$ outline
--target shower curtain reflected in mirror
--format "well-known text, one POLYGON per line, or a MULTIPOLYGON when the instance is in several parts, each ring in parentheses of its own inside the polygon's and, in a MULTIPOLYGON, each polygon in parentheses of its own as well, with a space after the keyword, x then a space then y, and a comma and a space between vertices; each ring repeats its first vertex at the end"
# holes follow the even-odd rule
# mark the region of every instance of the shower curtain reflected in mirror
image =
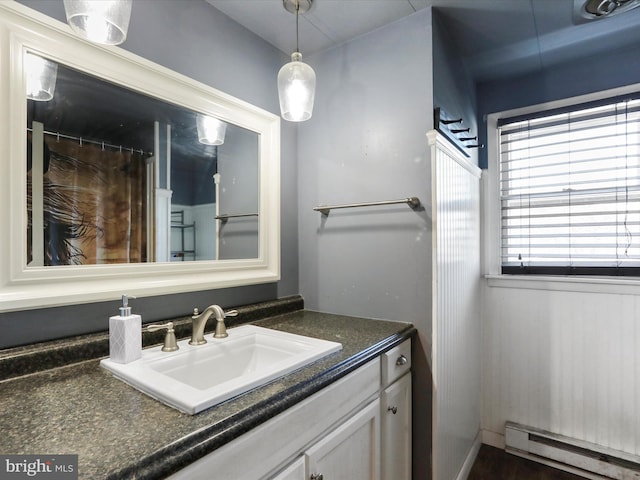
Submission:
POLYGON ((146 158, 141 153, 109 148, 45 135, 42 163, 32 161, 31 135, 29 135, 27 167, 27 262, 31 265, 33 260, 42 257, 33 254, 33 244, 43 244, 33 240, 41 234, 44 245, 44 259, 37 261, 34 265, 84 265, 147 262, 146 158), (42 203, 42 231, 33 229, 32 192, 32 166, 41 164, 43 168, 42 203))

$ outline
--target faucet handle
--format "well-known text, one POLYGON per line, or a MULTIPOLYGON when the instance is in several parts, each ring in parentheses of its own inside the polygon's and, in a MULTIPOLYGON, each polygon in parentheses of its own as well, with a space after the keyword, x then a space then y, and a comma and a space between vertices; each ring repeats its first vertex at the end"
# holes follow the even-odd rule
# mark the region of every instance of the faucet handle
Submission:
POLYGON ((237 310, 231 310, 226 312, 217 306, 219 313, 217 317, 217 321, 215 330, 214 337, 219 339, 229 337, 227 332, 226 327, 224 320, 227 317, 235 317, 239 314, 237 310))
POLYGON ((165 352, 170 352, 178 350, 179 348, 176 340, 174 326, 173 322, 168 322, 164 324, 154 324, 148 325, 143 329, 148 332, 154 332, 159 330, 166 329, 167 331, 166 336, 165 334, 164 344, 161 350, 165 352))

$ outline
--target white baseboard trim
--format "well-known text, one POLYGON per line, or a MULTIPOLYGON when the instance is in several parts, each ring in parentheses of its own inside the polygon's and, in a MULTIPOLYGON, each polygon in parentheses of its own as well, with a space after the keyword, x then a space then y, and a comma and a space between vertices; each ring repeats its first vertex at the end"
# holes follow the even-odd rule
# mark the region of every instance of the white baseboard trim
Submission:
POLYGON ((481 431, 479 431, 475 438, 473 443, 469 451, 461 469, 459 473, 456 478, 456 480, 467 480, 469 474, 478 454, 480 447, 482 443, 481 438, 481 431))
POLYGON ((487 430, 481 430, 482 439, 482 443, 491 446, 504 450, 506 445, 505 440, 504 434, 494 432, 487 430))

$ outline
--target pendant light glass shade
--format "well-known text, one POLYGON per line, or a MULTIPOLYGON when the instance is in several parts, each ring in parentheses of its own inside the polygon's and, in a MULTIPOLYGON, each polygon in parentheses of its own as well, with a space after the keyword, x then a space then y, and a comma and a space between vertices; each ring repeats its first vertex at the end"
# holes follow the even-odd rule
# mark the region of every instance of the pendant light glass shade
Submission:
POLYGON ((25 54, 25 68, 27 79, 26 83, 27 89, 27 98, 36 101, 48 101, 52 99, 54 95, 57 73, 57 64, 32 53, 25 54))
POLYGON ((196 121, 199 142, 206 145, 220 145, 224 143, 227 124, 219 119, 205 115, 201 115, 197 114, 196 121))
POLYGON ((92 42, 101 44, 116 45, 123 43, 126 38, 131 14, 132 0, 64 0, 64 6, 68 23, 76 34, 92 42))
POLYGON ((280 70, 278 76, 278 87, 281 115, 285 120, 297 122, 305 121, 311 118, 314 102, 316 78, 314 70, 308 65, 301 61, 302 55, 298 52, 294 52, 291 57, 291 62, 284 65, 280 70))

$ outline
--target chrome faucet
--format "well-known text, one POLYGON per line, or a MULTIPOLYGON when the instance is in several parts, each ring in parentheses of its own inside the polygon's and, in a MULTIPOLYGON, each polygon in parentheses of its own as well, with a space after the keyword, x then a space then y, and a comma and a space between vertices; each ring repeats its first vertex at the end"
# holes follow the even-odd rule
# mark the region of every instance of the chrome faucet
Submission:
POLYGON ((188 344, 195 345, 201 345, 207 343, 204 337, 204 333, 206 322, 213 313, 217 321, 214 335, 212 336, 215 338, 224 338, 228 336, 224 320, 226 316, 237 316, 238 312, 236 310, 232 310, 225 313, 221 307, 217 305, 212 305, 208 307, 200 314, 198 309, 194 307, 192 319, 192 337, 188 344))

